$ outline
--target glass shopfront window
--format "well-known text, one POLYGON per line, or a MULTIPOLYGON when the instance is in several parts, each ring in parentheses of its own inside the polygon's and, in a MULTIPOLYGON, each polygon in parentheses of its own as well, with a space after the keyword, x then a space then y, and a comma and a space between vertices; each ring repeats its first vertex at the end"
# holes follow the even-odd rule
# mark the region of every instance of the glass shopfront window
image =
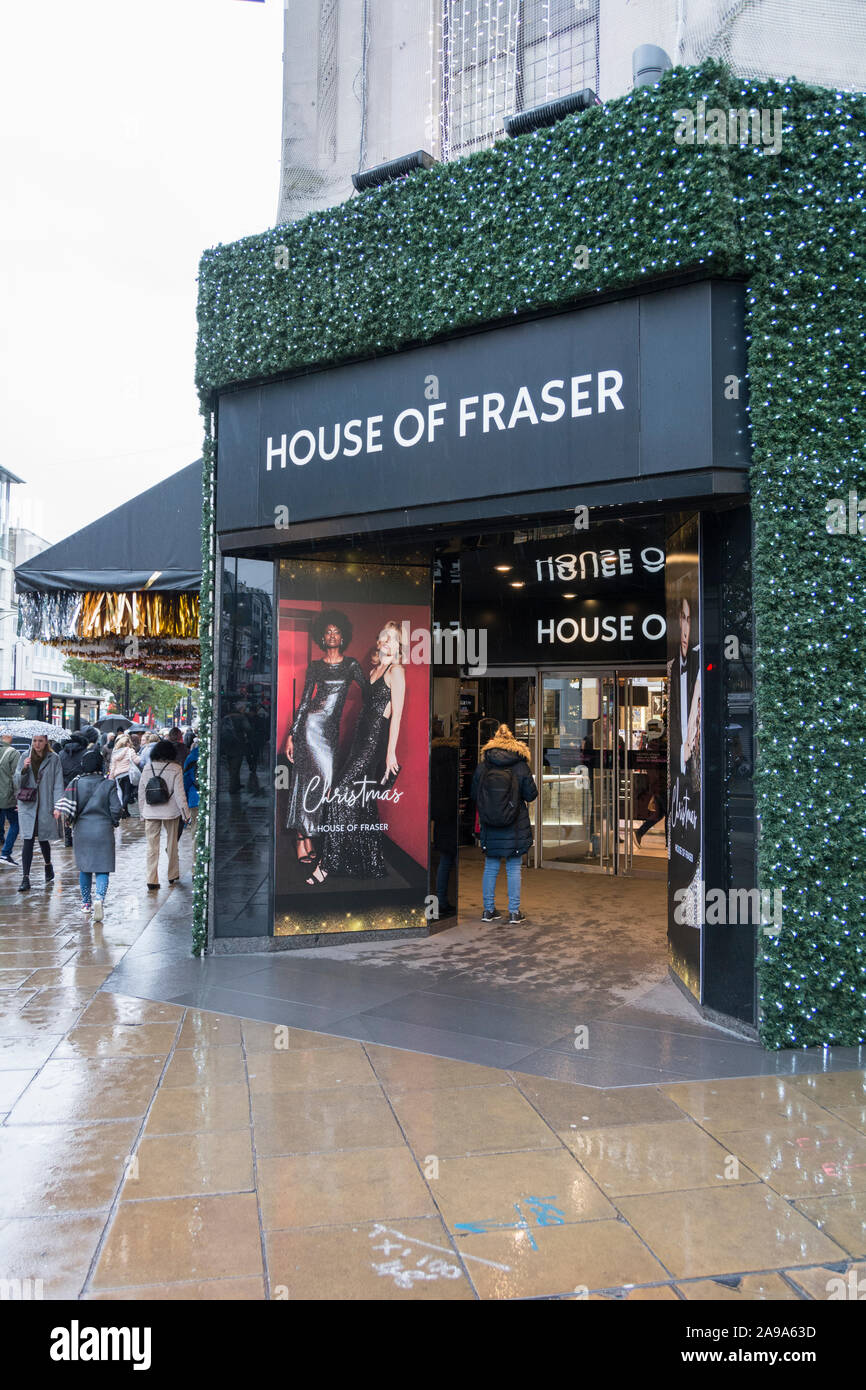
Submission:
MULTIPOLYGON (((754 651, 752 621, 751 520, 746 507, 703 518, 707 589, 717 597, 708 609, 710 641, 705 662, 708 790, 706 800, 707 886, 730 890, 758 888, 753 775, 755 760, 754 706, 754 651)), ((754 965, 758 944, 755 924, 709 924, 705 927, 705 1005, 727 1015, 753 1024, 758 1014, 754 965)))
POLYGON ((222 564, 219 622, 219 660, 215 750, 216 796, 213 850, 214 936, 239 937, 270 935, 273 919, 271 900, 274 810, 274 759, 272 730, 274 623, 274 565, 268 561, 224 557, 222 564))

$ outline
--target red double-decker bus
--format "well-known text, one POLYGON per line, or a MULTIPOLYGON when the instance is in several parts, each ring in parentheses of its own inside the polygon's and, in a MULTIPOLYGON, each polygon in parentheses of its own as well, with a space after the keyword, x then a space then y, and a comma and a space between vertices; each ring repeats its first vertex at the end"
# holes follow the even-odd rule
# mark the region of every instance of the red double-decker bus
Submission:
POLYGON ((50 703, 52 698, 51 693, 37 690, 0 690, 0 718, 18 718, 43 720, 47 722, 55 722, 49 716, 50 703))
POLYGON ((81 723, 88 722, 91 711, 97 719, 100 711, 100 701, 87 697, 58 694, 48 691, 12 689, 0 691, 0 719, 20 718, 40 720, 63 727, 80 727, 81 723), (86 707, 82 721, 82 706, 86 707))

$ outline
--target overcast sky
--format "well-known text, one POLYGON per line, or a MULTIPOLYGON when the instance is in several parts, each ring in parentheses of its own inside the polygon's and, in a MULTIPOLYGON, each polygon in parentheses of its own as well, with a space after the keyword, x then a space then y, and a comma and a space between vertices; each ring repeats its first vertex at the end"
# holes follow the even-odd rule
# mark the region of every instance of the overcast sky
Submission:
POLYGON ((283 0, 25 0, 4 5, 0 22, 0 127, 2 131, 0 303, 0 463, 27 482, 26 495, 37 501, 36 528, 53 543, 200 456, 201 426, 194 386, 196 275, 201 250, 274 225, 279 181, 283 0))

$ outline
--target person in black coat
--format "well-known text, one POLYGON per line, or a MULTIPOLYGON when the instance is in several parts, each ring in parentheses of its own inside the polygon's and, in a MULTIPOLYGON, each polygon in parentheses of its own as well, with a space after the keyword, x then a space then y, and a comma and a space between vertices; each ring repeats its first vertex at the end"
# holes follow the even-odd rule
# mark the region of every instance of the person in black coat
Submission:
POLYGON ((538 790, 530 769, 530 752, 526 745, 516 740, 508 726, 501 723, 495 735, 482 749, 482 758, 473 776, 470 793, 477 805, 481 832, 481 843, 485 856, 485 863, 482 887, 484 908, 482 921, 494 921, 502 917, 495 907, 495 886, 502 860, 506 860, 510 923, 520 923, 526 919, 520 910, 521 868, 522 857, 533 844, 533 833, 526 804, 537 799, 538 790), (491 824, 485 820, 485 810, 493 801, 500 802, 503 795, 493 795, 494 787, 507 798, 511 796, 502 773, 510 774, 512 788, 518 799, 517 815, 506 824, 491 824))
POLYGON ((81 765, 82 759, 89 745, 86 729, 81 729, 72 733, 72 735, 62 748, 60 755, 65 787, 70 785, 74 777, 78 776, 82 770, 81 765))
MULTIPOLYGON (((91 736, 98 740, 98 732, 87 727, 74 731, 59 754, 63 773, 64 787, 69 787, 74 779, 82 773, 82 761, 93 740, 91 736)), ((63 816, 64 842, 67 848, 72 846, 72 831, 69 817, 63 816)))

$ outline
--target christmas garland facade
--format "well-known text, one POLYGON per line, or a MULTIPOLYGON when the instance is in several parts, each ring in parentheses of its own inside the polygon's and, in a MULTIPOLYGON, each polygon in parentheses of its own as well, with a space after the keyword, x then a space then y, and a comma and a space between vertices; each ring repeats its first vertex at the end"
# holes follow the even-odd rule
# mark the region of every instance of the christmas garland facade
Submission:
MULTIPOLYGON (((772 1048, 863 1040, 866 993, 866 721, 863 710, 866 544, 857 530, 858 498, 866 498, 863 392, 866 373, 862 269, 855 235, 863 232, 866 98, 798 84, 742 82, 716 62, 667 74, 658 88, 643 89, 542 130, 369 192, 299 222, 204 253, 200 270, 197 380, 207 419, 201 661, 212 675, 210 596, 213 584, 213 455, 210 415, 218 389, 234 384, 397 350, 453 331, 588 301, 599 293, 634 288, 688 271, 747 278, 753 512, 760 888, 783 893, 783 929, 760 945, 761 1039, 772 1048), (828 507, 854 496, 854 529, 828 531, 828 507), (774 143, 762 139, 764 112, 774 143)), ((204 852, 197 867, 195 946, 205 941, 207 866, 204 852)), ((206 852, 207 818, 202 819, 200 849, 206 852)))
POLYGON ((202 581, 200 599, 200 656, 197 778, 200 790, 199 810, 196 827, 196 850, 193 877, 194 904, 192 953, 198 957, 207 947, 207 903, 212 836, 211 823, 211 791, 209 777, 213 708, 214 650, 215 642, 214 621, 215 547, 214 512, 214 463, 213 414, 203 406, 205 430, 203 454, 202 569, 202 581))

